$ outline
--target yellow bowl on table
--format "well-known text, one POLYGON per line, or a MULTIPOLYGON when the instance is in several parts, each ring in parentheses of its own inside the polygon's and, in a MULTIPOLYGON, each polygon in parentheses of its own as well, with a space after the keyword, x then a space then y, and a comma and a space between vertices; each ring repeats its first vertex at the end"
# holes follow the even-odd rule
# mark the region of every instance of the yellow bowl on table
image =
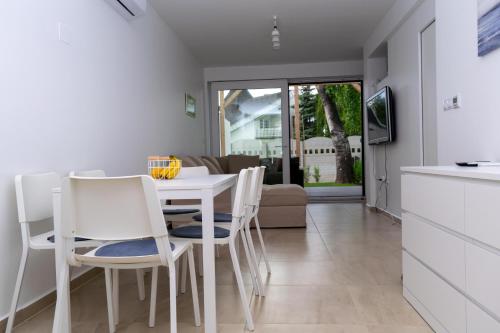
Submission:
POLYGON ((182 161, 173 155, 167 156, 152 156, 148 157, 148 174, 155 179, 172 179, 176 177, 179 173, 182 165, 182 161))

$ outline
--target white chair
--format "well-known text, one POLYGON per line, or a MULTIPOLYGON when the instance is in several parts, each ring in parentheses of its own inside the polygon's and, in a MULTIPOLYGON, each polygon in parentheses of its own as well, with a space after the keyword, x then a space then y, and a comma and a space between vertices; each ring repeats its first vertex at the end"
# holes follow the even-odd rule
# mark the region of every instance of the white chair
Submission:
MULTIPOLYGON (((21 228, 22 242, 22 254, 12 300, 6 328, 6 332, 10 333, 14 325, 16 310, 25 270, 28 255, 30 250, 55 250, 54 236, 54 232, 51 231, 36 235, 32 235, 30 231, 30 224, 35 223, 49 219, 53 217, 52 189, 60 186, 60 178, 57 173, 51 172, 47 173, 24 175, 17 175, 15 178, 15 184, 18 213, 18 219, 21 228)), ((75 247, 96 247, 100 242, 78 238, 75 243, 75 247)))
MULTIPOLYGON (((127 177, 93 178, 75 177, 65 178, 62 183, 61 192, 61 218, 64 222, 61 226, 62 235, 67 247, 67 264, 62 268, 61 283, 66 286, 69 282, 68 271, 69 265, 76 266, 85 265, 105 268, 109 326, 110 333, 115 331, 111 274, 111 269, 126 269, 153 268, 149 325, 154 326, 155 318, 158 266, 168 266, 170 285, 170 309, 171 333, 177 333, 175 261, 184 253, 188 253, 194 311, 195 325, 200 327, 200 317, 192 245, 188 240, 177 240, 170 242, 154 180, 148 176, 131 176, 127 177), (85 254, 76 254, 74 250, 76 235, 108 242, 85 254)), ((63 288, 65 291, 57 303, 64 304, 68 297, 67 288, 63 288)))
MULTIPOLYGON (((232 214, 232 223, 216 223, 214 230, 215 244, 220 245, 228 245, 235 275, 237 282, 248 329, 254 331, 254 325, 244 285, 236 248, 238 232, 240 234, 250 268, 253 265, 249 256, 248 246, 244 232, 244 228, 247 222, 245 201, 249 192, 250 182, 250 172, 245 169, 240 171, 239 177, 236 190, 232 214)), ((171 238, 176 240, 180 239, 189 240, 194 244, 203 244, 202 233, 202 226, 198 223, 176 228, 170 231, 171 238)), ((185 273, 183 272, 182 282, 186 280, 185 273)))
POLYGON ((251 221, 254 220, 255 226, 259 239, 263 256, 268 274, 270 274, 271 270, 263 238, 258 219, 258 215, 262 191, 263 185, 263 181, 265 170, 264 166, 249 168, 252 174, 250 191, 249 192, 248 200, 246 204, 248 211, 248 218, 245 230, 246 235, 249 246, 251 256, 255 266, 255 283, 257 286, 259 296, 265 296, 264 285, 260 274, 259 263, 256 253, 251 233, 251 221))
MULTIPOLYGON (((115 323, 117 324, 119 321, 119 270, 116 269, 112 271, 113 285, 114 316, 115 323)), ((74 177, 101 178, 106 177, 105 170, 95 169, 91 170, 69 171, 69 177, 74 177)), ((144 274, 144 270, 140 269, 136 269, 136 275, 138 287, 138 297, 141 301, 145 300, 145 291, 144 274)))

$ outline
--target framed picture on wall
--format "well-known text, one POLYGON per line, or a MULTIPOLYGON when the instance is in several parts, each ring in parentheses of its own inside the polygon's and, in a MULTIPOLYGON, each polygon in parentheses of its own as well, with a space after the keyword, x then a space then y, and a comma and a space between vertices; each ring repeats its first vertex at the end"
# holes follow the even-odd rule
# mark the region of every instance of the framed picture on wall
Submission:
POLYGON ((190 94, 186 93, 185 96, 185 111, 187 115, 194 118, 196 115, 196 99, 192 96, 190 94))
POLYGON ((478 55, 483 56, 500 47, 500 0, 478 0, 478 55))

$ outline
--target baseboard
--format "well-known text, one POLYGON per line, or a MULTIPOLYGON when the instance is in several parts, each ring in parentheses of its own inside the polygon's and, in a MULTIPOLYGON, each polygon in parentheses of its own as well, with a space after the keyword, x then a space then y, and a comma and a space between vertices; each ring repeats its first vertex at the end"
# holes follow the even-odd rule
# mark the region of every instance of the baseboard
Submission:
POLYGON ((373 206, 367 203, 366 205, 370 210, 383 215, 389 218, 395 222, 401 224, 401 217, 398 216, 384 209, 382 209, 378 207, 373 206))
MULTIPOLYGON (((48 307, 52 305, 56 302, 56 291, 54 290, 26 307, 18 310, 16 314, 14 327, 25 321, 36 315, 48 307)), ((96 277, 102 274, 103 270, 100 268, 93 268, 80 275, 73 279, 70 284, 70 291, 72 292, 83 286, 96 277)), ((6 328, 8 318, 4 318, 4 319, 0 321, 0 332, 4 332, 6 328)))
POLYGON ((308 203, 312 204, 317 203, 360 203, 365 202, 365 197, 359 196, 342 197, 340 196, 308 196, 308 203))

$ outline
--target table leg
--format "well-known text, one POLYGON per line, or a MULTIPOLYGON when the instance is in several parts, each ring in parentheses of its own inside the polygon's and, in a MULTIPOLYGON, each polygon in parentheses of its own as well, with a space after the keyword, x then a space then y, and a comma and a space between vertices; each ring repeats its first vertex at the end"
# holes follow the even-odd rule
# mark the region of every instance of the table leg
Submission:
MULTIPOLYGON (((240 257, 240 237, 239 233, 237 233, 235 241, 235 245, 236 255, 239 261, 240 257)), ((234 206, 234 203, 236 190, 236 186, 237 182, 235 182, 232 186, 230 190, 231 196, 231 210, 234 206)))
POLYGON ((201 199, 202 203, 202 211, 203 221, 202 225, 203 231, 203 270, 204 276, 203 280, 204 286, 204 302, 205 324, 205 333, 217 333, 216 308, 216 294, 215 271, 214 235, 214 196, 211 190, 203 190, 201 199))
POLYGON ((70 312, 69 287, 69 267, 65 258, 65 243, 63 240, 61 228, 61 194, 54 192, 53 195, 53 218, 55 242, 55 261, 56 277, 57 299, 52 333, 71 332, 71 319, 69 316, 70 312))

